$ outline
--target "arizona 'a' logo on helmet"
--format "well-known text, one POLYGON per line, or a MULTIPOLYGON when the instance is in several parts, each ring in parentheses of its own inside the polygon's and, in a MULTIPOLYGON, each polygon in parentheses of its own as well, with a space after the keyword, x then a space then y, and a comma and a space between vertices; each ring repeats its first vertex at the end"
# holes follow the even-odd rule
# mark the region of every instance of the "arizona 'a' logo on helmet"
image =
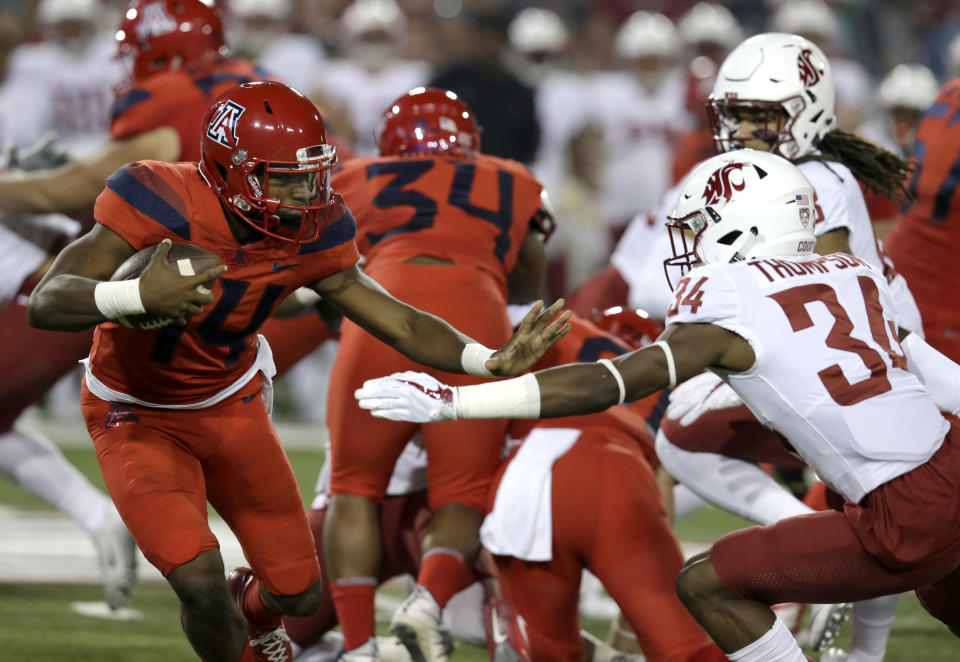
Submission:
POLYGON ((152 38, 171 33, 177 30, 178 24, 174 17, 167 12, 165 2, 154 2, 142 6, 140 19, 136 26, 137 37, 142 41, 146 41, 152 38))
POLYGON ((238 144, 236 131, 239 118, 245 112, 246 108, 232 101, 227 101, 221 109, 219 113, 209 125, 206 132, 207 137, 228 148, 232 148, 238 144))
POLYGON ((742 173, 743 163, 727 163, 712 173, 708 180, 702 196, 706 205, 715 205, 722 199, 729 202, 734 191, 741 191, 745 186, 745 181, 742 173), (731 176, 734 172, 738 173, 739 182, 731 182, 731 176))
POLYGON ((814 85, 820 81, 821 75, 818 69, 811 59, 813 52, 809 49, 803 49, 797 57, 797 61, 800 80, 806 88, 814 85))

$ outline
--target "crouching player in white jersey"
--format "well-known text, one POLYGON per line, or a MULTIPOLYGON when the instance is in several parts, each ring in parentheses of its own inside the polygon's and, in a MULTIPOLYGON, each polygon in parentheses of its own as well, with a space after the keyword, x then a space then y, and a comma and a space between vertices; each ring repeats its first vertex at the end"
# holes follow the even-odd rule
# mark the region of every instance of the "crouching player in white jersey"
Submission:
POLYGON ((830 603, 863 600, 915 588, 924 607, 960 635, 960 610, 954 598, 960 585, 960 434, 939 412, 960 413, 960 368, 934 351, 918 336, 903 329, 886 279, 862 260, 848 255, 813 256, 813 187, 793 165, 769 153, 744 150, 711 158, 690 173, 669 224, 683 247, 667 264, 699 267, 679 281, 666 332, 653 345, 606 362, 572 364, 496 383, 454 389, 414 372, 369 381, 357 394, 362 406, 378 416, 419 421, 490 417, 553 417, 593 412, 683 381, 708 368, 722 376, 758 417, 789 439, 794 449, 845 501, 842 509, 789 518, 767 527, 755 527, 724 536, 707 552, 690 560, 678 576, 677 589, 686 606, 731 660, 801 662, 806 659, 793 637, 767 606, 788 601, 830 603), (685 231, 693 235, 693 248, 688 252, 685 231))

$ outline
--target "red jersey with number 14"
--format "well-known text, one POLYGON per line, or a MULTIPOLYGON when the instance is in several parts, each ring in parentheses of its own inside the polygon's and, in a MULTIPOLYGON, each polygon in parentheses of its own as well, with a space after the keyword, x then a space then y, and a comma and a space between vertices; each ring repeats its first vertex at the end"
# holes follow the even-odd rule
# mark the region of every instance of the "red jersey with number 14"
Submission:
POLYGON ((332 180, 333 188, 343 195, 359 222, 358 245, 369 264, 401 263, 422 255, 448 260, 460 266, 473 266, 494 276, 505 293, 507 275, 515 266, 520 246, 530 227, 530 222, 541 205, 541 184, 525 166, 515 161, 480 154, 460 158, 442 155, 423 157, 386 157, 348 161, 332 180))
POLYGON ((824 256, 773 257, 697 267, 678 283, 667 324, 713 324, 746 338, 755 353, 755 364, 746 372, 729 374, 728 381, 759 420, 781 433, 825 483, 855 504, 876 487, 923 464, 938 449, 949 427, 925 387, 906 368, 906 359, 897 339, 898 312, 884 276, 859 258, 840 253, 824 256))
POLYGON ((196 163, 167 163, 148 161, 129 164, 110 176, 94 210, 95 220, 119 235, 137 251, 168 238, 175 242, 196 244, 215 253, 228 268, 213 287, 214 302, 205 306, 202 314, 190 318, 186 327, 170 326, 156 330, 130 329, 109 321, 97 327, 89 364, 93 375, 110 388, 147 402, 169 405, 197 403, 209 398, 238 380, 254 363, 257 350, 257 330, 286 296, 298 288, 355 265, 358 259, 355 220, 340 197, 328 212, 332 216, 324 232, 315 242, 299 245, 269 238, 241 247, 231 231, 216 195, 201 177, 196 163))

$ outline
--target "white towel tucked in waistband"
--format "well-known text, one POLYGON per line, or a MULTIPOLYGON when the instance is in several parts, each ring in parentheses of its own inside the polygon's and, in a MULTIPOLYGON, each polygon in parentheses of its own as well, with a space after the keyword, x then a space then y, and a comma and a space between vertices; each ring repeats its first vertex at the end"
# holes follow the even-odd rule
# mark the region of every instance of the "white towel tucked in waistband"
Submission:
POLYGON ((482 543, 491 553, 510 556, 529 561, 548 561, 552 559, 552 468, 555 461, 563 455, 574 445, 581 434, 581 430, 562 428, 534 429, 527 437, 505 471, 496 494, 493 510, 486 517, 480 529, 482 543))

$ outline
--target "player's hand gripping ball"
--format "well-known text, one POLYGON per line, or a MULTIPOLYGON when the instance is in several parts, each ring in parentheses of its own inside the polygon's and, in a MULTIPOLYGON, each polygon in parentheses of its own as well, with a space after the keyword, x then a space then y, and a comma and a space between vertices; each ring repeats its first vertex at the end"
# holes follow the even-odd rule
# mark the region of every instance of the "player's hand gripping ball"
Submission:
MULTIPOLYGON (((221 265, 221 260, 215 253, 194 244, 180 243, 173 243, 170 247, 166 262, 181 276, 193 277, 207 270, 221 265)), ((141 250, 131 256, 119 266, 111 277, 111 281, 127 280, 139 277, 147 267, 160 244, 158 244, 141 250)), ((177 320, 172 316, 146 313, 116 317, 114 321, 130 328, 155 329, 173 324, 177 320)), ((195 286, 204 288, 207 292, 212 289, 216 279, 214 278, 195 286)))

